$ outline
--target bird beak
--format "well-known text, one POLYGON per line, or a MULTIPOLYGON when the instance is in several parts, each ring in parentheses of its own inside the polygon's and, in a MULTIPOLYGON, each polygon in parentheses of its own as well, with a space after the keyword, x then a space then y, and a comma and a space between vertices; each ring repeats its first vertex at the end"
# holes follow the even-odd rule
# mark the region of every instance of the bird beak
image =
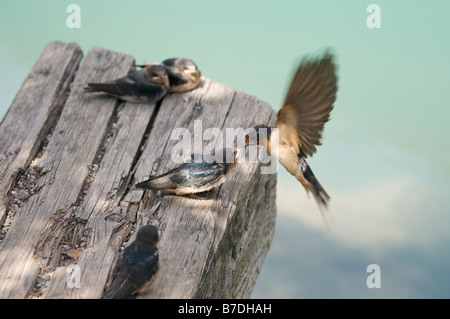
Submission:
POLYGON ((184 73, 187 74, 197 74, 198 72, 198 70, 196 69, 188 69, 184 70, 184 73))
POLYGON ((245 135, 245 146, 248 146, 249 144, 249 135, 245 135))

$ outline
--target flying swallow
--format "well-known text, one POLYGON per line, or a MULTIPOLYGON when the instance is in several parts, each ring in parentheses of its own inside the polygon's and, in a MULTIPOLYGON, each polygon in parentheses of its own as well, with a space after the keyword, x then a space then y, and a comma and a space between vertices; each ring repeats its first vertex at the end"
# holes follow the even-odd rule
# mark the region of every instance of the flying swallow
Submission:
POLYGON ((101 83, 88 83, 88 87, 84 88, 86 92, 103 92, 127 101, 137 103, 155 103, 161 99, 167 93, 169 86, 169 78, 165 68, 159 65, 150 65, 137 71, 131 72, 126 76, 115 80, 101 83))
POLYGON ((159 258, 157 246, 159 239, 157 226, 147 225, 139 229, 135 240, 129 245, 125 249, 119 257, 111 274, 111 283, 108 288, 103 294, 102 299, 123 299, 128 298, 135 294, 144 292, 148 290, 155 279, 159 269, 159 258))
POLYGON ((337 87, 337 79, 332 54, 326 53, 323 57, 316 59, 303 59, 292 81, 290 88, 287 93, 283 106, 279 111, 275 128, 264 125, 258 125, 253 128, 257 135, 246 135, 245 145, 262 145, 301 183, 308 193, 312 193, 321 210, 328 206, 329 196, 317 179, 306 161, 307 157, 313 155, 316 151, 316 146, 321 145, 322 132, 325 124, 328 120, 336 99, 337 87))
MULTIPOLYGON (((169 77, 169 83, 170 83, 168 92, 171 93, 179 92, 183 92, 191 90, 197 87, 200 82, 201 78, 201 72, 198 68, 196 64, 192 60, 183 58, 171 58, 163 61, 160 65, 164 67, 169 77)), ((136 65, 136 67, 145 67, 152 64, 136 65)))
POLYGON ((195 198, 202 198, 194 194, 205 192, 224 183, 226 179, 226 174, 236 165, 238 156, 238 149, 224 148, 222 151, 222 157, 219 161, 214 160, 206 161, 204 158, 202 162, 197 163, 194 161, 195 155, 191 156, 192 161, 181 165, 162 174, 151 178, 135 185, 135 188, 142 189, 160 190, 178 195, 189 195, 195 198), (232 154, 231 160, 226 159, 232 154))

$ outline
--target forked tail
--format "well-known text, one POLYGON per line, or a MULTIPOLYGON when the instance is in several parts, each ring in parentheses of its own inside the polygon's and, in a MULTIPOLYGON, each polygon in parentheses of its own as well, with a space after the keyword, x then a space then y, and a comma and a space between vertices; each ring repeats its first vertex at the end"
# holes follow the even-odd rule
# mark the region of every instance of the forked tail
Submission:
POLYGON ((330 198, 315 176, 310 167, 306 161, 301 155, 299 158, 300 168, 303 176, 307 183, 304 185, 306 189, 310 191, 313 195, 320 208, 325 208, 328 206, 328 202, 330 198))
POLYGON ((315 176, 310 167, 304 158, 300 155, 298 156, 299 162, 299 167, 302 173, 303 174, 299 174, 298 178, 307 191, 312 193, 318 205, 327 227, 330 228, 330 226, 325 214, 325 210, 328 206, 328 204, 330 197, 321 185, 315 176))

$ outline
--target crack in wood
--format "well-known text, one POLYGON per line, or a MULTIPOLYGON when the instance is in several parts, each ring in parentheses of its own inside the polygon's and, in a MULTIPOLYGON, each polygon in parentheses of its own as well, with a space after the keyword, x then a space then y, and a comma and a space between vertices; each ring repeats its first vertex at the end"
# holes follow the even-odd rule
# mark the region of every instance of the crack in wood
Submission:
POLYGON ((227 111, 225 115, 225 121, 224 121, 222 126, 221 129, 223 131, 225 124, 226 118, 227 120, 230 113, 231 109, 233 106, 236 96, 237 92, 235 90, 234 93, 232 97, 231 102, 229 104, 227 111))
POLYGON ((125 102, 120 100, 117 100, 107 126, 109 130, 105 131, 105 132, 101 142, 97 150, 93 161, 91 165, 87 167, 88 171, 84 184, 81 188, 76 202, 72 205, 73 209, 73 215, 77 215, 79 209, 82 205, 85 197, 88 193, 94 179, 101 166, 104 155, 111 144, 112 144, 117 133, 120 128, 117 125, 121 115, 125 102))
POLYGON ((13 221, 17 211, 29 200, 29 198, 39 193, 39 192, 43 185, 39 185, 39 180, 45 173, 39 168, 33 165, 31 165, 25 169, 17 171, 15 180, 7 194, 6 214, 3 216, 3 220, 0 221, 0 242, 5 237, 8 230, 13 221))
MULTIPOLYGON (((17 210, 31 197, 38 194, 44 185, 39 182, 41 177, 48 172, 37 166, 44 153, 51 138, 60 116, 66 104, 68 98, 71 92, 72 87, 79 65, 78 63, 74 63, 70 69, 68 69, 64 75, 64 79, 60 81, 52 99, 54 102, 47 120, 38 134, 38 136, 45 136, 37 148, 31 149, 29 159, 25 164, 25 168, 19 168, 12 176, 14 179, 8 191, 6 209, 7 214, 3 215, 0 221, 0 242, 3 240, 15 216, 17 210)), ((30 72, 30 75, 34 77, 40 74, 44 76, 48 76, 50 72, 48 68, 43 73, 42 69, 35 72, 30 72)))
MULTIPOLYGON (((171 137, 175 128, 195 129, 194 120, 202 120, 203 131, 209 128, 232 128, 247 127, 255 121, 268 124, 273 115, 269 104, 204 77, 199 87, 191 92, 170 94, 157 104, 150 105, 127 103, 123 106, 120 102, 104 94, 87 94, 82 90, 86 82, 107 81, 124 75, 134 62, 131 56, 94 47, 88 53, 72 83, 65 84, 71 88, 67 103, 62 105, 60 118, 52 112, 55 123, 31 120, 25 123, 39 123, 39 129, 33 131, 33 142, 38 134, 50 135, 48 145, 41 139, 28 149, 39 151, 28 156, 42 153, 42 159, 28 158, 28 162, 41 170, 34 186, 36 194, 17 191, 0 193, 22 197, 18 212, 6 238, 0 245, 0 295, 4 298, 95 298, 100 297, 105 286, 110 279, 108 273, 121 250, 135 238, 136 232, 142 225, 151 224, 158 226, 161 238, 159 245, 163 267, 160 274, 149 292, 137 298, 148 298, 249 296, 270 242, 276 210, 273 206, 274 184, 266 183, 267 179, 276 182, 276 177, 261 177, 254 166, 245 164, 236 168, 224 184, 211 192, 205 201, 173 196, 161 198, 152 193, 132 190, 132 185, 152 174, 162 173, 177 164, 169 158, 171 149, 178 142, 171 137), (81 273, 79 289, 67 287, 68 272, 75 263, 81 273)), ((4 152, 0 152, 0 167, 10 170, 4 177, 8 184, 12 171, 26 176, 23 164, 11 166, 10 162, 20 151, 17 145, 0 137, 0 146, 8 145, 4 152)), ((29 82, 37 81, 53 61, 53 56, 31 76, 29 82)), ((43 92, 39 85, 21 88, 25 97, 43 92)), ((7 132, 18 122, 11 119, 0 124, 1 132, 7 132)), ((21 118, 23 111, 17 102, 8 112, 21 118)), ((52 97, 46 97, 46 101, 57 99, 55 93, 52 97)), ((51 69, 47 76, 55 76, 55 70, 51 69)), ((20 177, 14 176, 14 183, 18 183, 20 177)), ((59 51, 60 60, 65 56, 59 51)))
MULTIPOLYGON (((84 183, 81 189, 76 202, 70 205, 70 211, 66 212, 60 211, 57 218, 53 218, 54 222, 53 226, 44 227, 50 229, 49 238, 44 238, 36 245, 36 256, 42 255, 42 252, 49 246, 49 242, 53 243, 49 250, 56 252, 56 256, 50 256, 46 265, 41 269, 45 270, 49 267, 53 269, 66 265, 69 262, 73 262, 74 258, 65 256, 61 254, 62 248, 67 248, 78 249, 80 252, 84 250, 90 234, 89 229, 84 229, 88 220, 77 217, 78 211, 82 205, 85 197, 101 165, 103 157, 108 148, 112 143, 120 128, 117 124, 120 118, 125 102, 117 99, 117 101, 108 124, 109 129, 105 133, 96 153, 92 165, 88 168, 88 172, 84 183)), ((118 220, 113 218, 114 214, 106 215, 105 219, 118 220)), ((35 297, 39 290, 34 287, 33 292, 35 297)), ((36 284, 40 283, 36 280, 36 284)))
MULTIPOLYGON (((35 256, 39 263, 42 264, 40 273, 36 278, 36 280, 28 295, 31 296, 40 296, 41 292, 38 286, 41 282, 38 279, 50 269, 54 269, 58 267, 66 265, 74 259, 71 257, 62 255, 62 249, 75 249, 80 252, 83 251, 90 233, 89 229, 85 229, 87 220, 77 217, 78 211, 101 164, 104 154, 114 138, 118 129, 117 124, 124 106, 125 102, 118 99, 108 123, 109 128, 105 133, 96 153, 92 165, 88 168, 88 172, 84 183, 81 189, 76 202, 70 205, 70 211, 65 212, 61 209, 56 213, 57 217, 50 219, 53 221, 52 225, 44 227, 49 229, 48 236, 40 240, 35 247, 35 256), (50 251, 54 253, 48 256, 44 251, 50 251)), ((59 113, 54 123, 46 140, 44 140, 41 147, 40 158, 44 152, 53 131, 57 124, 59 117, 59 113)), ((68 91, 64 106, 70 93, 68 91)))
POLYGON ((160 99, 155 105, 155 108, 151 116, 143 135, 137 151, 135 156, 132 161, 130 171, 126 180, 123 184, 124 185, 123 189, 123 193, 119 200, 119 204, 121 203, 129 192, 132 187, 134 183, 134 179, 136 170, 140 159, 142 155, 145 148, 146 148, 149 137, 154 126, 155 120, 158 114, 162 103, 164 99, 160 99))

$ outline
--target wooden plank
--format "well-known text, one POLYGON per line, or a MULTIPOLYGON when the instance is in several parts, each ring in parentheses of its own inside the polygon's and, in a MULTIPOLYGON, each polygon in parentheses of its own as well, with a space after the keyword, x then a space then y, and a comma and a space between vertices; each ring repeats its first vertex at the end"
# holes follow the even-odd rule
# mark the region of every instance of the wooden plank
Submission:
MULTIPOLYGON (((129 183, 128 178, 131 171, 142 140, 149 124, 156 105, 126 103, 118 122, 113 124, 115 134, 108 143, 107 148, 99 168, 79 209, 76 213, 77 218, 84 221, 83 232, 89 233, 88 240, 78 259, 77 264, 81 272, 80 289, 68 289, 66 285, 67 281, 67 270, 73 263, 68 263, 57 268, 53 275, 48 288, 43 292, 43 298, 99 298, 103 291, 110 267, 114 261, 123 239, 131 230, 131 222, 126 220, 125 210, 118 204, 129 183), (117 240, 111 240, 112 236, 117 240)), ((72 242, 73 246, 80 243, 80 238, 73 237, 72 242)))
POLYGON ((57 260, 52 260, 53 254, 60 246, 60 242, 71 225, 70 221, 77 221, 72 216, 72 209, 77 203, 88 173, 88 169, 94 161, 117 106, 117 100, 104 96, 93 96, 83 93, 84 84, 93 81, 102 81, 126 75, 133 62, 132 57, 98 48, 92 48, 81 65, 74 82, 71 92, 45 152, 37 166, 42 173, 38 180, 39 190, 17 213, 0 247, 0 298, 24 298, 32 287, 40 270, 50 263, 57 263, 57 260))
MULTIPOLYGON (((264 195, 273 200, 272 204, 265 207, 262 214, 257 214, 249 207, 255 207, 251 202, 239 202, 238 199, 250 196, 250 191, 260 182, 259 178, 268 179, 275 187, 276 175, 260 176, 257 172, 259 165, 251 164, 241 164, 231 171, 228 182, 219 189, 214 190, 210 200, 200 200, 169 196, 160 199, 152 194, 144 195, 144 200, 149 196, 147 203, 138 212, 138 218, 160 226, 161 236, 159 244, 160 256, 162 267, 158 277, 149 291, 137 298, 165 298, 222 297, 227 296, 228 291, 219 289, 200 292, 209 285, 220 285, 221 280, 227 280, 225 273, 213 277, 215 261, 225 256, 217 255, 219 245, 224 239, 224 235, 232 224, 246 223, 238 212, 246 212, 258 219, 260 223, 273 230, 265 234, 266 238, 258 236, 258 241, 264 242, 264 257, 268 249, 267 242, 272 240, 275 212, 274 195, 272 191, 264 195), (208 278, 215 281, 209 281, 203 278, 208 278), (235 214, 241 217, 233 218, 235 214)), ((247 128, 256 123, 268 123, 274 120, 274 113, 269 105, 242 93, 235 93, 228 88, 215 82, 207 80, 199 92, 199 98, 193 97, 183 104, 181 96, 165 100, 160 108, 168 111, 166 115, 157 118, 158 126, 189 127, 192 133, 194 118, 203 119, 203 128, 213 127, 224 128, 247 128), (191 103, 195 108, 190 108, 185 103, 191 103), (187 115, 189 108, 192 112, 187 115), (172 115, 179 114, 178 118, 172 115)), ((169 159, 163 157, 159 154, 155 157, 148 154, 146 149, 141 159, 144 165, 138 168, 135 176, 139 182, 149 173, 147 167, 154 167, 155 159, 159 164, 155 172, 159 174, 173 166, 169 159)), ((235 279, 241 280, 247 287, 233 292, 236 297, 249 296, 256 281, 247 273, 235 279)), ((166 136, 149 140, 148 145, 157 150, 172 148, 177 141, 171 141, 166 136)), ((237 241, 256 234, 251 226, 236 234, 237 241)), ((247 250, 238 250, 237 255, 246 262, 251 260, 242 256, 247 250)), ((261 267, 262 259, 250 267, 261 267)), ((223 282, 221 287, 228 288, 223 282)), ((236 245, 241 246, 235 241, 231 241, 236 245)))
MULTIPOLYGON (((212 238, 211 229, 215 228, 217 213, 221 201, 215 200, 218 190, 214 189, 210 200, 197 200, 181 197, 167 196, 161 199, 151 192, 147 192, 143 195, 144 201, 148 200, 145 206, 138 211, 138 220, 149 220, 153 223, 158 225, 161 233, 159 245, 161 266, 160 272, 149 293, 138 297, 143 298, 191 298, 200 279, 208 256, 212 238)), ((204 78, 200 88, 196 90, 187 98, 182 95, 173 95, 164 100, 155 123, 155 127, 168 127, 169 129, 158 134, 153 133, 150 137, 135 174, 136 182, 145 179, 151 174, 160 174, 177 165, 170 158, 170 151, 179 141, 170 139, 172 131, 177 128, 187 128, 194 135, 194 120, 201 120, 203 129, 210 127, 222 128, 235 95, 235 90, 210 80, 204 78)), ((143 191, 136 191, 131 202, 140 202, 143 191)))
POLYGON ((274 124, 276 115, 269 105, 255 98, 203 77, 199 88, 189 92, 168 95, 156 105, 130 104, 118 105, 119 101, 108 96, 85 94, 81 91, 86 82, 108 80, 124 75, 131 66, 131 57, 98 48, 92 48, 79 70, 69 98, 42 157, 38 163, 38 193, 27 200, 22 209, 18 211, 0 248, 0 274, 6 274, 0 281, 0 297, 85 298, 100 298, 108 279, 108 274, 121 248, 133 240, 137 229, 148 223, 158 225, 161 239, 159 245, 162 266, 159 276, 149 291, 137 298, 194 298, 249 297, 273 236, 276 209, 275 204, 276 174, 266 175, 260 174, 260 164, 244 163, 232 170, 226 183, 211 192, 206 200, 172 196, 161 197, 154 193, 131 189, 132 185, 152 175, 161 173, 175 166, 170 155, 178 140, 170 138, 175 128, 187 128, 203 146, 211 142, 198 136, 208 129, 247 128, 257 124, 274 124), (78 270, 79 281, 76 287, 68 285, 69 274, 75 265, 78 270), (76 253, 70 258, 64 255, 64 251, 69 248, 76 253), (38 288, 45 278, 46 286, 38 288))
MULTIPOLYGON (((49 286, 44 292, 43 298, 100 298, 105 284, 109 267, 113 267, 114 255, 119 254, 119 248, 128 236, 132 242, 135 233, 130 231, 150 222, 159 226, 161 237, 159 248, 163 265, 160 283, 139 298, 170 298, 174 297, 189 298, 199 294, 203 277, 210 279, 202 282, 204 286, 221 277, 204 276, 205 265, 210 265, 211 275, 221 257, 210 250, 214 240, 216 246, 224 242, 223 232, 229 227, 228 219, 237 206, 228 204, 222 211, 223 199, 214 200, 220 190, 215 190, 211 196, 211 200, 201 201, 180 197, 167 196, 161 199, 148 192, 132 191, 103 182, 111 172, 106 172, 101 178, 103 167, 109 167, 107 158, 121 158, 119 147, 125 143, 117 138, 106 152, 100 169, 85 198, 80 218, 87 219, 86 227, 91 233, 87 248, 81 252, 77 264, 80 268, 81 278, 79 290, 66 288, 68 265, 58 267, 53 274, 49 286), (95 195, 101 187, 104 197, 95 195), (209 263, 210 256, 214 256, 209 263)), ((204 78, 201 87, 195 91, 167 96, 162 103, 152 126, 145 148, 136 165, 135 180, 140 180, 151 173, 159 173, 171 167, 170 152, 176 141, 170 138, 172 130, 178 127, 187 127, 193 130, 193 119, 203 119, 204 128, 216 127, 222 128, 227 125, 239 125, 234 119, 238 115, 241 105, 243 110, 260 114, 254 118, 258 123, 266 122, 274 116, 269 106, 220 84, 204 78)), ((270 181, 269 193, 262 193, 254 199, 259 200, 263 196, 267 200, 258 206, 246 202, 232 220, 232 225, 246 225, 244 229, 240 229, 235 241, 231 241, 239 251, 232 256, 239 259, 235 267, 241 270, 233 275, 235 288, 229 292, 236 296, 249 296, 253 288, 261 265, 273 235, 275 211, 274 195, 276 175, 262 177, 270 181), (256 213, 269 211, 266 216, 256 213), (255 209, 246 209, 249 204, 255 209)), ((237 185, 243 185, 247 182, 237 170, 231 179, 230 190, 221 190, 222 197, 226 198, 229 192, 234 192, 237 178, 241 181, 237 185)), ((121 118, 124 126, 118 125, 120 135, 126 124, 130 125, 124 114, 121 118)), ((254 176, 253 187, 260 189, 259 179, 254 176)), ((124 112, 132 107, 141 107, 126 103, 124 112)), ((235 193, 233 199, 227 198, 228 203, 240 196, 235 193)), ((247 168, 255 168, 255 164, 249 164, 247 168)), ((205 297, 213 294, 210 290, 205 297)))
MULTIPOLYGON (((218 215, 226 215, 228 219, 222 219, 220 227, 216 226, 214 242, 210 248, 211 253, 202 278, 194 295, 195 298, 250 298, 265 257, 269 249, 274 234, 276 214, 276 174, 261 174, 261 164, 247 163, 238 166, 237 170, 233 172, 234 176, 230 176, 234 183, 223 184, 220 194, 221 203, 231 203, 231 205, 220 205, 218 215)), ((239 91, 236 95, 226 120, 225 127, 239 127, 248 128, 258 124, 274 125, 276 121, 276 113, 271 109, 270 105, 239 91), (253 116, 242 117, 242 114, 250 114, 253 116)))
POLYGON ((74 43, 69 44, 58 42, 52 42, 46 46, 25 80, 0 124, 0 223, 4 222, 9 205, 9 198, 8 194, 18 175, 32 160, 59 112, 66 98, 69 87, 82 57, 82 53, 78 45, 74 43))

